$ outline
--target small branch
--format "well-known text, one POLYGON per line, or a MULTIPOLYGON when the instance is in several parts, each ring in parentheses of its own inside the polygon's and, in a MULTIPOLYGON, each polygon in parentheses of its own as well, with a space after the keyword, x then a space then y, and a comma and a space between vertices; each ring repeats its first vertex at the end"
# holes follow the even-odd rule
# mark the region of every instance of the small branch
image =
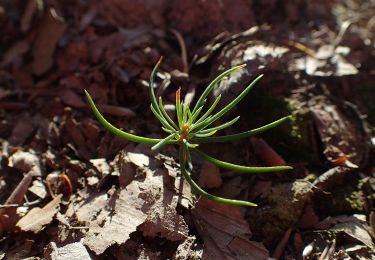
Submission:
POLYGON ((185 42, 181 34, 176 30, 172 28, 168 29, 173 33, 177 40, 180 46, 181 52, 181 57, 183 65, 183 72, 187 74, 189 73, 189 71, 187 59, 187 51, 186 47, 185 42))
POLYGON ((37 204, 41 202, 41 199, 40 199, 33 201, 24 203, 22 204, 10 204, 0 205, 0 208, 10 208, 27 207, 32 206, 37 204))

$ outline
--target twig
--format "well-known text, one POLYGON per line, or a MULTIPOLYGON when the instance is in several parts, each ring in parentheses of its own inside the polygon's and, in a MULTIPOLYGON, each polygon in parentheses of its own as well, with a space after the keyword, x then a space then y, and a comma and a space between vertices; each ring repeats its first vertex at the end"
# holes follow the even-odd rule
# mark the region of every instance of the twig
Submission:
POLYGON ((168 29, 174 34, 177 39, 178 42, 180 46, 181 52, 181 57, 183 65, 183 72, 187 74, 189 73, 189 71, 187 59, 187 51, 185 43, 183 38, 181 34, 176 30, 172 28, 168 29))
POLYGON ((292 231, 292 228, 289 228, 284 234, 283 238, 281 240, 277 246, 272 256, 272 257, 276 259, 280 259, 281 256, 284 251, 284 250, 289 239, 292 231))
POLYGON ((27 207, 35 205, 41 202, 41 199, 37 199, 37 200, 29 202, 28 202, 21 204, 10 204, 0 205, 0 208, 12 208, 23 207, 27 207))

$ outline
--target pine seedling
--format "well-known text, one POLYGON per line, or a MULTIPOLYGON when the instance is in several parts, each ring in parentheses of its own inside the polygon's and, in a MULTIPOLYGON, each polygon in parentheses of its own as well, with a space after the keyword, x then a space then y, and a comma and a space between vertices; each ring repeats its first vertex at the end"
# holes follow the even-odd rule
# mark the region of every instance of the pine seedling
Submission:
POLYGON ((216 136, 216 133, 232 125, 239 120, 239 116, 227 122, 213 126, 220 118, 240 102, 263 76, 262 74, 256 78, 235 98, 229 103, 217 112, 214 112, 221 98, 220 94, 208 108, 205 108, 208 95, 219 82, 231 74, 246 66, 244 65, 236 66, 225 71, 215 78, 207 87, 199 98, 192 110, 190 104, 181 102, 180 89, 176 92, 176 116, 177 120, 175 121, 166 113, 161 96, 157 99, 154 91, 155 77, 161 62, 161 58, 154 68, 151 74, 148 89, 149 96, 151 100, 150 108, 153 113, 160 122, 167 135, 164 139, 157 139, 138 136, 130 133, 125 132, 117 128, 107 121, 99 111, 88 92, 85 90, 86 97, 96 117, 105 128, 114 134, 131 141, 139 143, 153 145, 151 149, 156 150, 161 148, 165 145, 179 145, 179 163, 182 174, 187 181, 198 194, 213 201, 230 205, 257 206, 256 204, 248 201, 235 200, 219 197, 209 193, 204 190, 192 179, 191 174, 193 169, 193 165, 190 153, 193 152, 201 158, 214 164, 222 168, 243 173, 262 173, 275 172, 293 169, 289 166, 256 167, 243 166, 222 161, 212 157, 203 152, 199 149, 199 145, 203 143, 214 143, 232 141, 248 137, 260 133, 277 126, 291 118, 287 116, 258 128, 236 134, 216 136))

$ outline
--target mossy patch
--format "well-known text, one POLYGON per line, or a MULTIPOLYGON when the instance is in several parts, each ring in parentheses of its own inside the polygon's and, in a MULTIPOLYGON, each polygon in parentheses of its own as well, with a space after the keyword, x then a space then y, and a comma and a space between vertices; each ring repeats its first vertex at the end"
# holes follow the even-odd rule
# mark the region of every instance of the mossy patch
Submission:
POLYGON ((312 193, 312 185, 308 181, 302 180, 296 180, 295 182, 276 185, 273 187, 269 195, 266 199, 265 206, 261 206, 253 211, 249 219, 252 230, 254 233, 254 237, 263 237, 263 242, 267 245, 271 245, 280 239, 286 229, 295 224, 301 215, 306 204, 310 200, 312 193))

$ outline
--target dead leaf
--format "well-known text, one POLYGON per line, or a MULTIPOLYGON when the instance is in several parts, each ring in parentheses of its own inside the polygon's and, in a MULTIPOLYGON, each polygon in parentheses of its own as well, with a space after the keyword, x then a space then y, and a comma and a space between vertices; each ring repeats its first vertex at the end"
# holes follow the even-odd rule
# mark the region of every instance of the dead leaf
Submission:
POLYGON ((41 176, 41 167, 39 158, 35 155, 34 151, 26 152, 19 150, 10 156, 8 165, 22 171, 26 173, 30 172, 33 176, 41 176))
POLYGON ((348 113, 352 112, 354 114, 350 107, 340 106, 325 96, 317 96, 308 100, 308 105, 319 134, 321 142, 325 145, 324 154, 329 161, 335 165, 336 165, 338 159, 344 156, 353 164, 357 165, 361 165, 368 153, 366 135, 359 124, 361 119, 348 113))
POLYGON ((369 248, 373 250, 375 249, 374 244, 370 235, 368 231, 368 227, 367 224, 364 224, 356 222, 344 222, 346 223, 341 223, 336 225, 331 229, 334 231, 339 232, 343 232, 354 240, 359 241, 365 245, 369 248))
MULTIPOLYGON (((77 219, 80 223, 84 223, 88 224, 92 221, 94 221, 101 210, 104 210, 108 203, 108 201, 109 197, 107 193, 103 192, 99 193, 96 193, 91 195, 87 198, 80 204, 79 205, 78 209, 72 209, 73 205, 71 203, 69 207, 71 214, 75 214, 77 219)), ((76 207, 75 205, 74 208, 76 207)))
POLYGON ((248 223, 246 222, 241 207, 219 204, 204 198, 201 198, 196 204, 192 212, 193 218, 199 233, 202 237, 205 244, 202 259, 267 259, 269 255, 268 251, 260 244, 249 240, 251 233, 248 223), (253 256, 257 258, 250 258, 253 256))
POLYGON ((172 157, 168 157, 164 155, 159 154, 158 156, 164 161, 163 164, 164 166, 167 170, 170 177, 174 178, 174 180, 173 187, 175 191, 179 193, 179 204, 181 204, 184 208, 189 209, 193 204, 195 200, 195 196, 193 194, 191 190, 191 187, 187 182, 181 175, 179 166, 176 162, 172 157))
MULTIPOLYGON (((21 181, 17 186, 12 193, 8 198, 4 204, 6 205, 9 204, 17 204, 22 202, 24 198, 24 196, 32 180, 32 176, 31 172, 26 173, 21 181)), ((0 234, 1 234, 5 231, 12 230, 14 226, 18 219, 17 213, 17 209, 15 208, 3 208, 1 209, 0 210, 0 234)))
POLYGON ((35 130, 35 128, 30 118, 28 117, 23 117, 18 120, 16 124, 12 130, 12 133, 10 138, 10 142, 15 145, 22 145, 28 138, 32 136, 35 130))
POLYGON ((136 116, 136 113, 132 110, 128 108, 120 106, 107 105, 103 104, 98 104, 98 107, 101 112, 102 110, 102 113, 107 114, 112 116, 123 117, 132 117, 136 116))
MULTIPOLYGON (((119 193, 118 198, 115 203, 113 214, 105 219, 105 224, 92 222, 89 230, 84 240, 84 244, 97 254, 101 254, 110 246, 116 244, 120 245, 126 242, 130 238, 130 234, 136 231, 139 226, 145 236, 154 236, 158 235, 174 241, 184 239, 187 235, 188 229, 182 217, 176 211, 177 202, 178 198, 174 192, 167 189, 164 185, 164 181, 168 176, 165 170, 156 169, 153 171, 148 168, 144 168, 145 172, 144 176, 133 180, 123 189, 119 193)), ((133 155, 138 159, 132 159, 138 164, 143 166, 151 160, 145 156, 133 155)))
POLYGON ((17 222, 16 226, 23 231, 30 231, 35 233, 39 233, 44 227, 51 222, 56 214, 60 208, 61 199, 62 195, 58 195, 50 202, 42 208, 37 207, 32 209, 23 217, 17 222))
POLYGON ((41 180, 35 180, 34 179, 33 184, 28 190, 37 196, 42 199, 46 198, 47 194, 47 190, 45 185, 44 184, 41 180))
POLYGON ((173 259, 179 260, 192 259, 202 259, 202 255, 203 251, 202 248, 196 248, 197 246, 196 247, 197 240, 195 236, 190 236, 184 240, 178 247, 174 256, 173 259))
POLYGON ((90 260, 92 259, 84 245, 80 242, 77 242, 65 245, 61 247, 57 247, 56 243, 54 242, 50 242, 44 252, 44 255, 45 259, 50 260, 63 260, 67 259, 78 260, 90 260))
POLYGON ((182 240, 186 238, 188 234, 188 227, 185 222, 183 217, 176 212, 176 208, 178 200, 178 197, 169 192, 169 194, 164 194, 162 200, 158 200, 149 211, 146 220, 139 230, 143 231, 143 235, 147 237, 157 237, 159 236, 167 239, 171 241, 178 241, 182 240))
POLYGON ((297 226, 302 229, 307 229, 311 228, 319 222, 319 218, 315 212, 314 208, 310 205, 309 205, 304 209, 304 212, 301 216, 296 226, 297 226))
POLYGON ((91 159, 90 161, 101 174, 102 176, 110 174, 111 170, 111 168, 109 164, 108 164, 106 159, 104 158, 99 158, 95 159, 91 159))
POLYGON ((54 8, 49 8, 47 11, 39 28, 32 48, 32 54, 33 58, 32 69, 34 74, 39 75, 43 74, 50 69, 53 64, 53 57, 56 47, 57 43, 65 31, 66 25, 64 19, 60 16, 59 16, 54 8))
POLYGON ((279 242, 277 246, 272 255, 272 257, 276 259, 280 259, 284 251, 290 237, 292 230, 292 228, 289 228, 284 234, 284 235, 280 241, 279 242))
POLYGON ((317 178, 314 180, 313 185, 318 188, 324 190, 329 190, 335 187, 341 183, 344 179, 344 177, 353 172, 352 168, 337 166, 335 167, 330 169, 322 174, 317 178))
POLYGON ((38 1, 36 0, 28 0, 23 14, 20 22, 21 26, 21 31, 24 32, 28 31, 30 27, 31 22, 34 15, 38 9, 38 1))
POLYGON ((72 107, 80 109, 79 108, 87 107, 86 106, 81 97, 76 94, 77 93, 72 90, 68 89, 64 89, 60 94, 60 97, 65 104, 72 107))
POLYGON ((222 179, 220 173, 220 169, 215 165, 211 163, 205 161, 202 165, 200 171, 199 179, 198 181, 198 185, 203 188, 207 187, 208 188, 216 188, 220 187, 222 183, 222 179))
MULTIPOLYGON (((2 59, 1 65, 4 66, 5 66, 11 63, 17 58, 22 55, 28 52, 29 51, 30 45, 27 41, 23 40, 17 42, 4 53, 2 59)), ((33 1, 35 0, 31 0, 33 1)))
POLYGON ((111 165, 114 170, 112 174, 119 176, 119 181, 122 188, 127 186, 137 174, 140 175, 148 169, 150 162, 149 157, 143 154, 130 152, 120 151, 116 156, 111 165))
POLYGON ((236 259, 271 259, 266 257, 270 254, 269 253, 267 249, 266 249, 262 243, 254 241, 249 241, 248 239, 241 237, 236 237, 229 243, 228 247, 235 256, 236 254, 236 259))
POLYGON ((264 163, 268 166, 282 166, 286 165, 286 163, 284 159, 269 145, 262 138, 258 138, 252 137, 251 140, 252 145, 253 145, 256 152, 261 158, 264 163))

